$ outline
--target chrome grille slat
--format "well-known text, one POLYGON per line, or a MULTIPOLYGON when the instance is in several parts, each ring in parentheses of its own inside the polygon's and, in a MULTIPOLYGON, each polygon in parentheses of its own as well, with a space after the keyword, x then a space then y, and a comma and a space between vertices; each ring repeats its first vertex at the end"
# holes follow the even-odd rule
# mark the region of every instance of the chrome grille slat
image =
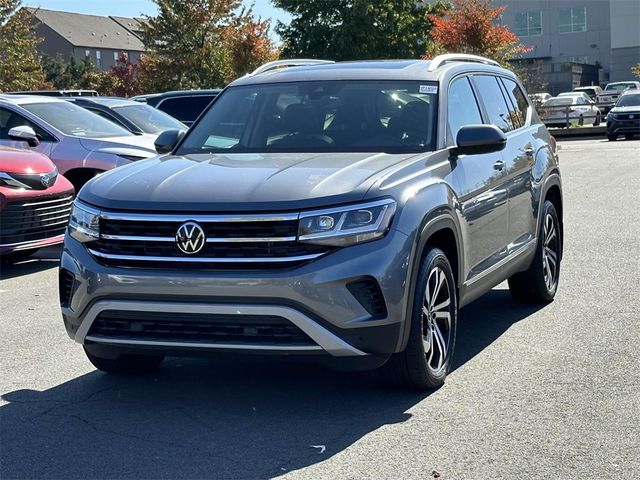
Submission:
POLYGON ((42 200, 36 200, 24 203, 10 202, 0 211, 0 243, 20 245, 35 241, 47 239, 63 235, 71 210, 72 196, 67 196, 53 198, 47 197, 42 200))
POLYGON ((297 241, 300 213, 195 215, 187 214, 141 214, 106 212, 100 211, 100 239, 87 245, 91 254, 100 262, 112 266, 146 268, 243 269, 275 268, 279 265, 283 268, 313 260, 327 253, 330 248, 297 241), (180 250, 176 242, 176 235, 181 225, 187 222, 196 222, 202 229, 207 240, 200 251, 191 255, 180 250))

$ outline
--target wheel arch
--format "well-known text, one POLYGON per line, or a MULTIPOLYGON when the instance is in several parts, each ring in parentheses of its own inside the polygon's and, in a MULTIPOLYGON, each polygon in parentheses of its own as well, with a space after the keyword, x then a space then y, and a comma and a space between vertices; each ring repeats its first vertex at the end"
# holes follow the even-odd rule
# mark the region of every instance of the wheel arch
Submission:
POLYGON ((460 228, 452 209, 447 206, 435 210, 426 215, 417 231, 415 245, 410 263, 410 270, 408 276, 408 288, 407 301, 405 307, 405 318, 396 351, 401 351, 406 347, 409 336, 411 318, 416 291, 416 285, 421 263, 426 253, 431 246, 441 249, 445 254, 451 265, 455 282, 456 297, 459 298, 460 287, 464 269, 463 253, 460 228))
POLYGON ((64 177, 71 182, 76 190, 76 195, 85 183, 96 175, 105 171, 100 169, 95 168, 85 167, 77 167, 69 170, 64 173, 64 177))

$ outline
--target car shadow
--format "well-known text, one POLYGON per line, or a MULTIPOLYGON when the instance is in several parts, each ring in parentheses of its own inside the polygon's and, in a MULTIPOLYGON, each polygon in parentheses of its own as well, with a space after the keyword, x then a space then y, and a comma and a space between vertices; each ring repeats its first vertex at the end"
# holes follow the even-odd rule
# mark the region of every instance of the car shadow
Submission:
POLYGON ((0 280, 8 279, 39 272, 52 268, 58 267, 62 249, 62 245, 57 245, 50 247, 42 248, 32 255, 25 259, 10 263, 0 262, 0 280))
MULTIPOLYGON (((302 365, 254 356, 212 359, 169 359, 156 374, 144 377, 112 376, 94 371, 43 391, 19 390, 2 395, 0 445, 0 478, 271 478, 321 462, 343 451, 368 434, 384 426, 404 422, 411 418, 410 409, 434 393, 399 390, 382 385, 378 374, 337 372, 314 365, 302 365)), ((513 304, 505 291, 495 290, 462 311, 455 368, 460 369, 513 325, 535 310, 513 304)), ((424 440, 438 442, 437 438, 424 440)))

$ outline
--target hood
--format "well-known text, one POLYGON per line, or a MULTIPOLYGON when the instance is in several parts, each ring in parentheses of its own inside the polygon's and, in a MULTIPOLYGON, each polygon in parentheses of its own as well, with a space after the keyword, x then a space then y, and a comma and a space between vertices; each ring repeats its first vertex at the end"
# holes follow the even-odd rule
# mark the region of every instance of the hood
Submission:
POLYGON ((267 154, 198 154, 183 156, 164 156, 136 162, 98 176, 81 190, 80 197, 83 201, 105 209, 202 212, 295 210, 361 200, 372 185, 388 168, 417 154, 348 153, 271 153, 267 154))
POLYGON ((101 139, 85 138, 79 138, 80 144, 86 149, 90 151, 99 151, 107 153, 121 154, 141 157, 146 158, 157 155, 154 144, 155 136, 151 135, 130 135, 132 136, 114 137, 110 137, 101 139))
POLYGON ((610 112, 615 113, 640 113, 640 106, 627 106, 625 107, 615 107, 610 110, 610 112))
POLYGON ((39 153, 33 151, 0 146, 0 172, 20 174, 45 174, 51 172, 56 168, 49 158, 39 153))

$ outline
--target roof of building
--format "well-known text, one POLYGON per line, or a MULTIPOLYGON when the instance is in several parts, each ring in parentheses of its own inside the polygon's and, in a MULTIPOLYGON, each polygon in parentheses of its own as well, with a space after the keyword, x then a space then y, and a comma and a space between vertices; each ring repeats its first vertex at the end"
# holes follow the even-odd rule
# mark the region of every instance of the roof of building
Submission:
POLYGON ((112 49, 130 51, 145 51, 144 45, 141 40, 134 32, 134 27, 139 28, 140 22, 134 19, 129 19, 121 17, 111 17, 90 15, 42 9, 28 8, 33 13, 36 19, 46 25, 75 46, 80 47, 112 49), (132 24, 131 30, 127 25, 132 24))

